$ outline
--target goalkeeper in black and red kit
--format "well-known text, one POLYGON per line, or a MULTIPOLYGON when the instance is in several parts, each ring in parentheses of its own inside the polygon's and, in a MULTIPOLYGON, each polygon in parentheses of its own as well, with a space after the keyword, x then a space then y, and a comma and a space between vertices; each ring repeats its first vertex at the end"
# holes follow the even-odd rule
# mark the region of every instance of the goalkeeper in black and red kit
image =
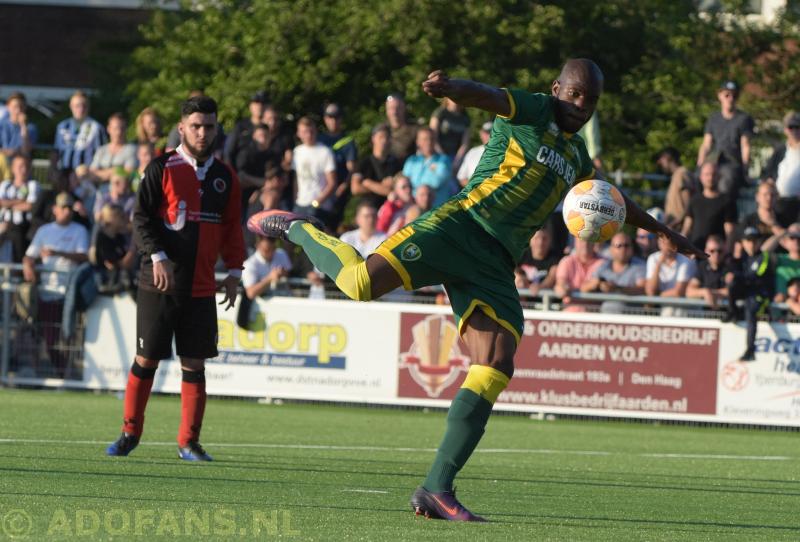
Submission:
POLYGON ((159 360, 172 358, 172 341, 174 337, 182 368, 181 421, 177 438, 179 458, 192 461, 211 461, 210 457, 198 442, 206 401, 204 366, 205 359, 217 356, 217 321, 215 301, 216 284, 214 270, 218 257, 222 258, 229 273, 223 282, 226 310, 234 305, 245 252, 241 220, 241 202, 239 182, 233 170, 212 156, 212 146, 217 130, 217 104, 207 96, 196 96, 183 103, 179 127, 182 143, 178 148, 155 159, 148 165, 138 191, 134 217, 134 238, 142 256, 137 303, 137 354, 129 374, 125 396, 122 435, 107 448, 107 455, 126 456, 137 446, 143 430, 145 409, 159 360))

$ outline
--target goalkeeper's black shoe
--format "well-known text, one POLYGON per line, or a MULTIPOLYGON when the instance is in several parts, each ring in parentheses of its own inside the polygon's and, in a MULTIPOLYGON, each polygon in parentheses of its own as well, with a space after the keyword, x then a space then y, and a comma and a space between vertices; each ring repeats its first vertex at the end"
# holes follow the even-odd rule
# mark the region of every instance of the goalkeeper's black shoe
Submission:
POLYGON ((437 519, 442 519, 452 521, 468 521, 483 522, 488 521, 483 518, 474 514, 467 509, 456 499, 455 490, 443 492, 430 492, 420 485, 411 497, 411 506, 416 515, 423 515, 428 518, 437 519))
POLYGON ((137 447, 140 439, 135 435, 123 432, 118 439, 107 447, 106 454, 110 456, 126 456, 137 447))
POLYGON ((305 221, 310 223, 318 229, 324 230, 324 226, 319 220, 314 217, 281 210, 274 209, 261 211, 253 215, 248 219, 247 224, 248 229, 254 233, 265 237, 280 238, 288 241, 288 230, 292 223, 296 221, 305 221))

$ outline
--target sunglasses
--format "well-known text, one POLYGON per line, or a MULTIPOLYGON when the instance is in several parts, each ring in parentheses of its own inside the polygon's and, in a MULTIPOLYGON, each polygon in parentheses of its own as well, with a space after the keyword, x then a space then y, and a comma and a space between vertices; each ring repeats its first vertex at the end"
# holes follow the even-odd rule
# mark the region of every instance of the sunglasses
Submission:
POLYGON ((631 244, 625 243, 620 243, 612 245, 615 248, 626 248, 631 247, 631 244))
POLYGON ((720 253, 723 251, 720 249, 707 249, 706 252, 710 254, 716 253, 720 253))
POLYGON ((792 124, 792 125, 787 126, 788 129, 793 130, 800 130, 800 125, 796 125, 792 124))

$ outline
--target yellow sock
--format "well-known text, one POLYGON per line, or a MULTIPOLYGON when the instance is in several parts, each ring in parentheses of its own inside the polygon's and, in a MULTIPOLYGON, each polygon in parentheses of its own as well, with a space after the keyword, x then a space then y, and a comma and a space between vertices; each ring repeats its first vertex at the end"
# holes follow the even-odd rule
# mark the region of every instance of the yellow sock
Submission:
POLYGON ((498 396, 508 385, 510 378, 500 371, 486 365, 481 365, 475 364, 470 367, 467 376, 461 388, 467 388, 488 401, 493 404, 496 402, 498 396))

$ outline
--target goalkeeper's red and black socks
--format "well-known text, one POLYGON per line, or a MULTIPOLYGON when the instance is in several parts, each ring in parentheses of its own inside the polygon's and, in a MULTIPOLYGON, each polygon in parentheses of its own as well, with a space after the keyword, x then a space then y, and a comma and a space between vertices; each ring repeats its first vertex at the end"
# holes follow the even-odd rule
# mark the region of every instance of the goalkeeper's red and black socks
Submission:
POLYGON ((198 443, 206 404, 206 384, 204 371, 192 371, 182 370, 181 401, 182 408, 180 425, 177 440, 180 447, 187 447, 191 442, 198 443))
POLYGON ((134 361, 129 372, 124 401, 122 433, 118 439, 106 448, 107 455, 116 456, 127 456, 138 445, 144 426, 144 414, 151 390, 156 369, 143 367, 134 361))
POLYGON ((447 429, 436 455, 434 462, 423 484, 423 489, 435 494, 453 492, 453 481, 456 475, 466 463, 483 435, 485 427, 496 399, 509 382, 509 377, 500 371, 486 365, 472 365, 464 382, 451 404, 447 418, 447 429))
POLYGON ((143 367, 134 361, 129 372, 124 401, 123 426, 122 429, 123 433, 140 437, 143 431, 144 423, 144 414, 153 383, 156 368, 147 368, 143 367))

